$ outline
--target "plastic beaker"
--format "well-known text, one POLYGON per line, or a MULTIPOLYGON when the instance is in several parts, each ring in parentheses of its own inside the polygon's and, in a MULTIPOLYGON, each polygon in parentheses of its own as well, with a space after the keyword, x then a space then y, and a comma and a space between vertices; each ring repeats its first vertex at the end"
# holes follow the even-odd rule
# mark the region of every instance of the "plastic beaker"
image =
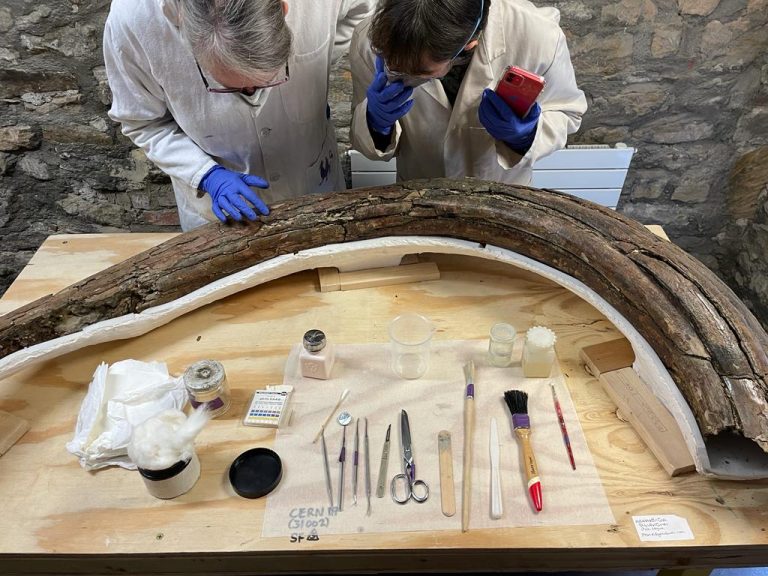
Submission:
POLYGON ((492 326, 489 335, 489 360, 492 365, 498 367, 507 367, 511 362, 516 333, 515 329, 512 325, 505 323, 497 323, 492 326))
POLYGON ((389 333, 391 352, 391 367, 398 376, 405 379, 417 379, 425 374, 429 366, 429 360, 431 341, 434 330, 432 322, 424 316, 414 313, 405 313, 393 319, 389 326, 389 333))

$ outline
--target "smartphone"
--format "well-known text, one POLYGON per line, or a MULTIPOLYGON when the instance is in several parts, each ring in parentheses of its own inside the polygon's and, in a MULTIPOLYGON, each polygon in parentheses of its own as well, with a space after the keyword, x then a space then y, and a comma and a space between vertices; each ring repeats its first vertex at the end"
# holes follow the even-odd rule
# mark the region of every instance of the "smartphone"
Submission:
POLYGON ((546 84, 543 77, 514 66, 508 66, 499 81, 495 91, 521 119, 526 116, 546 84))

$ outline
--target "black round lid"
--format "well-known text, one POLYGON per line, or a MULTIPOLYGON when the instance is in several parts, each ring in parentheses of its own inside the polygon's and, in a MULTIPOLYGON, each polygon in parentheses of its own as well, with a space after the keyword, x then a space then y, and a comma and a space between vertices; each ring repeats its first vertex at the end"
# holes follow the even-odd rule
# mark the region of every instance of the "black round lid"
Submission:
POLYGON ((326 345, 326 336, 321 330, 313 329, 305 332, 303 339, 303 344, 305 349, 310 352, 320 352, 326 345))
POLYGON ((245 498, 257 498, 267 495, 279 484, 282 476, 282 465, 279 456, 273 451, 266 448, 260 447, 248 450, 237 457, 230 466, 229 473, 230 482, 236 493, 245 498))

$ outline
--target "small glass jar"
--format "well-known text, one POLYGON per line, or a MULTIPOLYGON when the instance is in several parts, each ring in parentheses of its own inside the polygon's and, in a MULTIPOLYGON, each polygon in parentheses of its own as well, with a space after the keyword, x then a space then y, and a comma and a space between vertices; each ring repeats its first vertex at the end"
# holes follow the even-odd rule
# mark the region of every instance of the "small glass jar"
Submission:
POLYGON ((522 365, 524 376, 528 378, 544 378, 549 377, 556 358, 554 346, 556 339, 554 332, 548 328, 540 326, 534 326, 527 331, 523 348, 522 361, 522 365))
POLYGON ((495 323, 490 330, 488 354, 491 365, 498 367, 506 367, 511 363, 513 350, 516 334, 516 330, 512 325, 505 323, 495 323))
POLYGON ((316 329, 307 331, 304 335, 299 360, 302 377, 321 379, 329 379, 332 371, 335 358, 333 347, 328 341, 324 333, 316 329))
POLYGON ((225 413, 229 408, 231 399, 229 388, 223 366, 220 362, 212 360, 202 360, 190 366, 184 373, 184 383, 190 398, 191 405, 196 408, 203 403, 213 419, 225 413))

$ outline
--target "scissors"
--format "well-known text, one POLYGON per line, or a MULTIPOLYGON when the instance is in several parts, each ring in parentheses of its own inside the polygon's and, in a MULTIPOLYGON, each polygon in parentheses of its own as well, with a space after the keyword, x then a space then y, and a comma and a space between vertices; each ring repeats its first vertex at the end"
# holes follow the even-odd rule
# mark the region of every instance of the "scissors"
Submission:
POLYGON ((429 498, 429 486, 421 479, 416 480, 416 471, 412 448, 411 438, 408 414, 405 410, 401 410, 400 419, 401 435, 400 433, 403 468, 403 473, 398 474, 393 477, 391 483, 391 496, 394 501, 399 504, 405 504, 411 499, 418 503, 423 503, 429 498), (397 496, 401 491, 405 494, 404 499, 397 496), (402 485, 403 491, 398 490, 398 484, 402 485))

